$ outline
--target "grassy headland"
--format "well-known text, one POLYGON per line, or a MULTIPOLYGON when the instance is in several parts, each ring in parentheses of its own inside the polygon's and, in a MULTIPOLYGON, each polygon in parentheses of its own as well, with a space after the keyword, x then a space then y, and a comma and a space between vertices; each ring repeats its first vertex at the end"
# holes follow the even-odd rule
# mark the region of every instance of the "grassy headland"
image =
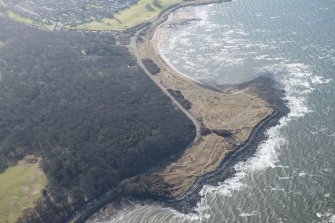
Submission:
MULTIPOLYGON (((155 62, 160 68, 161 72, 153 77, 166 88, 182 93, 184 100, 188 100, 191 105, 189 111, 195 117, 202 127, 201 131, 202 135, 197 143, 189 148, 176 160, 167 166, 163 170, 158 172, 170 187, 170 193, 174 196, 178 197, 186 193, 196 181, 200 177, 206 174, 214 171, 219 167, 226 156, 248 140, 254 128, 273 113, 271 105, 257 93, 257 89, 251 86, 247 86, 241 89, 236 86, 232 86, 228 89, 220 91, 212 89, 208 87, 198 83, 182 74, 169 64, 159 52, 158 46, 160 41, 162 41, 160 34, 160 28, 155 28, 157 24, 153 24, 148 30, 140 35, 142 40, 138 45, 142 59, 149 59, 155 62)), ((166 23, 173 23, 172 14, 166 23)))

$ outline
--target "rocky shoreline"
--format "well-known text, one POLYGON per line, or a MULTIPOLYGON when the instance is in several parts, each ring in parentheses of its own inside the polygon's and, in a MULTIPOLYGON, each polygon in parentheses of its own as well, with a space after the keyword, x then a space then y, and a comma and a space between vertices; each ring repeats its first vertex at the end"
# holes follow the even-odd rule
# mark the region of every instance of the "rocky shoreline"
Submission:
MULTIPOLYGON (((221 145, 221 151, 213 147, 213 153, 219 153, 220 159, 223 163, 236 152, 235 150, 241 151, 241 145, 248 144, 254 137, 256 130, 265 125, 271 117, 277 117, 277 113, 286 107, 281 100, 283 93, 281 90, 275 88, 276 83, 274 79, 264 76, 248 82, 238 85, 230 85, 220 86, 213 84, 200 82, 180 72, 160 53, 159 46, 162 39, 161 31, 165 26, 175 22, 175 15, 171 14, 166 16, 158 23, 154 23, 147 29, 142 32, 138 41, 138 46, 141 58, 146 59, 147 57, 157 63, 161 70, 161 74, 153 78, 167 89, 171 88, 181 93, 184 98, 194 104, 195 108, 189 110, 201 126, 202 135, 199 141, 194 143, 193 150, 202 150, 204 144, 208 143, 217 145, 220 143, 219 139, 208 139, 207 134, 211 137, 217 135, 217 132, 236 132, 230 137, 224 137, 220 140, 229 144, 221 145), (234 115, 235 112, 240 113, 242 109, 246 113, 243 115, 234 115), (248 106, 240 100, 250 100, 248 106), (229 106, 229 102, 235 104, 233 107, 229 106), (211 109, 202 109, 209 105, 211 109), (256 107, 263 107, 263 110, 256 109, 256 107), (272 110, 269 114, 268 107, 272 110), (219 101, 213 98, 221 98, 219 101), (228 152, 223 152, 222 150, 228 150, 228 152)), ((193 168, 197 168, 193 163, 190 167, 185 160, 189 159, 193 160, 202 159, 199 155, 189 151, 193 148, 186 150, 184 156, 184 161, 172 160, 167 174, 163 172, 163 177, 168 178, 167 182, 172 184, 174 188, 184 187, 194 180, 173 180, 182 177, 186 178, 196 176, 201 172, 200 176, 210 174, 222 166, 221 161, 210 168, 194 170, 193 168), (185 173, 186 169, 192 169, 191 173, 185 173), (185 166, 182 170, 179 166, 185 166), (181 171, 180 175, 175 171, 181 171)), ((188 196, 191 192, 184 193, 185 189, 178 189, 171 194, 179 200, 188 196)), ((208 149, 201 152, 208 153, 208 149)), ((177 16, 178 22, 181 18, 177 16)), ((283 111, 283 116, 287 113, 283 111)), ((183 20, 183 14, 181 20, 183 20)))
POLYGON ((259 85, 259 94, 269 102, 274 109, 274 113, 265 120, 257 125, 254 129, 251 136, 249 138, 243 145, 241 145, 231 153, 225 157, 219 168, 214 172, 205 175, 199 178, 197 182, 193 186, 184 196, 173 199, 167 199, 162 202, 162 206, 171 207, 183 213, 187 213, 194 212, 194 209, 201 198, 200 192, 204 185, 211 185, 216 186, 218 182, 222 182, 229 178, 233 177, 236 173, 234 166, 237 163, 246 161, 256 153, 258 147, 262 141, 266 139, 266 131, 270 128, 276 126, 281 118, 285 116, 289 113, 289 109, 282 98, 284 97, 284 92, 279 88, 275 86, 277 84, 272 77, 261 77, 238 86, 243 87, 253 85, 259 85))
MULTIPOLYGON (((236 172, 234 167, 236 163, 245 161, 254 155, 259 145, 266 137, 266 130, 278 124, 279 120, 288 114, 289 110, 285 104, 285 102, 282 98, 284 97, 284 93, 280 88, 272 77, 264 76, 243 84, 234 86, 213 86, 198 82, 186 77, 181 77, 188 81, 198 85, 200 87, 209 89, 213 91, 224 91, 231 88, 240 89, 244 89, 251 86, 257 89, 257 94, 267 102, 273 110, 273 114, 263 120, 259 123, 253 129, 251 134, 244 144, 240 145, 226 156, 221 163, 220 167, 214 171, 200 177, 187 193, 179 197, 163 196, 141 196, 139 197, 135 195, 117 196, 113 208, 114 209, 122 210, 122 207, 129 204, 129 201, 142 204, 157 203, 164 207, 171 207, 183 213, 187 213, 194 212, 196 205, 201 199, 200 191, 201 191, 204 185, 217 185, 218 182, 222 182, 227 179, 234 176, 236 172)), ((154 34, 157 28, 167 20, 170 13, 184 6, 176 6, 175 8, 164 11, 157 20, 147 27, 141 28, 152 37, 154 34)), ((147 174, 153 173, 157 168, 160 169, 179 157, 183 151, 178 152, 172 157, 160 163, 160 167, 152 168, 148 170, 147 174)), ((91 217, 89 222, 95 222, 91 219, 97 219, 98 213, 91 217)), ((199 3, 196 5, 214 3, 205 1, 208 3, 199 3)), ((141 33, 142 29, 136 32, 141 33)), ((177 71, 177 75, 181 76, 177 71)), ((157 53, 156 56, 160 57, 157 53)))
MULTIPOLYGON (((256 153, 258 147, 262 141, 266 139, 266 131, 270 128, 276 126, 281 118, 285 116, 289 113, 289 109, 283 99, 284 93, 277 84, 278 84, 272 77, 264 76, 237 86, 239 88, 244 88, 251 85, 255 86, 259 89, 258 93, 268 101, 274 109, 273 114, 255 127, 251 135, 247 141, 225 157, 219 168, 215 171, 207 174, 199 178, 189 191, 183 196, 175 198, 169 196, 157 197, 147 196, 149 197, 137 196, 118 196, 110 203, 90 217, 87 222, 94 223, 110 220, 110 216, 116 215, 121 212, 122 212, 125 207, 136 204, 143 205, 150 205, 155 204, 167 208, 172 208, 184 214, 192 213, 196 213, 196 208, 202 197, 200 192, 206 184, 207 185, 217 186, 219 182, 222 182, 232 177, 236 174, 236 170, 234 168, 235 164, 246 161, 256 153)), ((165 166, 177 157, 171 158, 165 161, 160 165, 165 166)), ((156 169, 152 169, 148 172, 151 173, 156 169)), ((180 155, 181 152, 176 152, 180 155)))

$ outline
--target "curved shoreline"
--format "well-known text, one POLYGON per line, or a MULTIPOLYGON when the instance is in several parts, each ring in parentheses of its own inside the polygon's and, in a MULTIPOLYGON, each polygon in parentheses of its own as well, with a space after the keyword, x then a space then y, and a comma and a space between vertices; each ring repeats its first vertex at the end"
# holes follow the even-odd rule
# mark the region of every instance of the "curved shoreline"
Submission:
MULTIPOLYGON (((225 157, 220 166, 216 171, 209 173, 200 177, 188 192, 183 196, 176 198, 165 198, 165 199, 153 197, 142 198, 130 196, 124 197, 116 196, 113 200, 109 200, 101 210, 105 208, 108 210, 109 206, 112 205, 112 211, 107 212, 109 217, 122 212, 125 207, 131 204, 148 205, 153 205, 151 204, 159 205, 166 208, 172 208, 175 210, 184 214, 195 213, 197 212, 196 208, 198 204, 203 197, 200 193, 205 185, 217 186, 219 182, 222 182, 234 176, 237 172, 234 167, 237 163, 246 161, 256 153, 259 145, 262 141, 267 139, 266 132, 269 129, 277 125, 282 117, 284 117, 289 113, 289 109, 286 105, 284 100, 281 99, 284 94, 282 90, 275 87, 275 81, 273 78, 263 77, 259 78, 244 84, 260 84, 268 90, 271 91, 275 90, 275 97, 269 97, 265 100, 271 101, 271 103, 275 108, 275 112, 270 116, 258 124, 253 130, 252 134, 244 144, 240 146, 227 156, 225 157)), ((95 215, 99 216, 99 211, 83 219, 85 220, 95 215)), ((97 223, 94 221, 88 221, 91 223, 97 223)))
MULTIPOLYGON (((270 104, 274 111, 270 116, 260 122, 252 129, 252 133, 244 143, 236 148, 223 159, 219 167, 214 171, 199 177, 188 192, 180 197, 175 197, 170 199, 166 199, 160 202, 162 206, 171 207, 183 213, 188 213, 194 211, 194 208, 201 198, 200 192, 204 185, 214 185, 227 179, 234 176, 237 171, 233 168, 238 162, 245 161, 254 155, 260 143, 266 139, 266 132, 268 129, 277 125, 280 119, 288 114, 289 110, 282 98, 284 97, 284 92, 280 89, 276 88, 276 82, 273 78, 265 77, 260 77, 250 81, 235 85, 221 86, 211 86, 195 79, 183 73, 173 66, 159 50, 160 29, 165 25, 170 22, 170 14, 181 8, 179 7, 165 15, 165 19, 157 24, 152 24, 149 28, 150 30, 144 32, 149 32, 150 40, 150 47, 155 51, 154 56, 163 64, 164 68, 174 75, 188 82, 194 83, 203 88, 209 89, 213 91, 218 91, 223 92, 227 86, 228 88, 242 89, 246 87, 246 86, 257 85, 261 86, 258 94, 270 104), (267 94, 268 92, 272 92, 272 94, 267 94)), ((187 7, 189 6, 193 7, 198 5, 188 5, 183 7, 187 7)))
MULTIPOLYGON (((159 202, 163 206, 172 207, 181 212, 186 213, 194 211, 194 208, 201 198, 200 192, 204 185, 214 185, 218 182, 232 177, 236 172, 234 169, 234 165, 240 161, 244 161, 251 157, 256 151, 259 145, 266 137, 266 132, 269 128, 278 124, 279 120, 289 112, 289 110, 282 99, 284 93, 279 89, 275 88, 273 79, 261 77, 243 84, 233 86, 237 88, 241 88, 254 84, 261 84, 266 90, 263 89, 258 92, 261 96, 272 105, 274 109, 274 113, 264 120, 258 123, 252 131, 251 135, 245 142, 224 158, 220 165, 220 167, 213 172, 201 176, 187 193, 181 197, 168 199, 145 198, 145 203, 150 202, 159 202), (266 95, 266 91, 275 91, 275 96, 267 97, 266 95)), ((205 2, 183 5, 178 5, 163 11, 157 19, 151 24, 147 24, 148 26, 141 27, 134 36, 137 43, 139 33, 144 31, 151 33, 150 45, 156 52, 154 56, 163 63, 165 69, 182 79, 188 82, 191 82, 203 88, 209 89, 213 91, 223 91, 217 87, 213 87, 192 78, 176 69, 158 50, 159 44, 155 44, 155 38, 159 38, 159 30, 168 20, 169 15, 173 12, 184 7, 211 4, 224 1, 209 1, 205 2)), ((131 200, 139 201, 143 200, 131 196, 131 200)), ((118 196, 115 200, 123 199, 118 196)))
MULTIPOLYGON (((202 87, 215 91, 222 91, 222 89, 217 86, 197 80, 184 73, 179 70, 172 64, 169 61, 160 51, 160 41, 159 41, 161 33, 160 32, 164 25, 170 22, 171 17, 177 10, 188 7, 195 7, 205 5, 218 4, 227 2, 231 2, 233 0, 203 0, 205 1, 193 2, 186 4, 180 4, 167 9, 161 13, 157 19, 153 23, 148 25, 150 34, 149 33, 150 39, 150 44, 151 48, 155 51, 155 56, 159 58, 159 59, 163 64, 166 69, 183 79, 187 81, 190 81, 202 87)), ((138 32, 145 31, 146 27, 142 27, 138 32)))
MULTIPOLYGON (((205 185, 217 186, 219 182, 223 182, 228 179, 234 176, 237 172, 234 168, 237 163, 246 161, 255 154, 260 143, 267 138, 266 133, 267 130, 277 125, 282 117, 284 117, 290 112, 284 100, 271 99, 278 110, 272 115, 255 127, 252 134, 247 141, 224 159, 219 168, 215 171, 202 176, 197 181, 187 193, 181 197, 169 199, 146 198, 128 197, 121 199, 116 199, 112 206, 112 214, 108 214, 109 217, 116 214, 121 213, 124 208, 129 205, 139 204, 140 205, 158 205, 164 208, 171 208, 183 214, 197 213, 196 207, 203 197, 200 193, 205 185)), ((263 81, 270 82, 270 90, 273 86, 271 85, 275 84, 273 79, 268 78, 264 79, 260 77, 263 81)), ((277 89, 278 93, 282 95, 282 90, 277 89)), ((105 207, 108 209, 111 203, 105 207)), ((96 223, 95 220, 89 223, 96 223)), ((96 214, 99 215, 98 211, 96 214)))
MULTIPOLYGON (((234 176, 237 172, 234 167, 237 163, 246 161, 255 154, 257 150, 260 143, 267 139, 266 133, 268 129, 277 125, 282 117, 284 117, 289 113, 289 109, 286 105, 284 100, 276 98, 270 98, 267 100, 271 100, 271 104, 276 108, 273 114, 258 124, 253 130, 251 135, 245 143, 241 145, 237 148, 231 153, 226 156, 222 162, 219 168, 213 172, 207 174, 200 177, 197 181, 187 193, 181 197, 165 201, 169 207, 172 207, 180 212, 185 213, 195 212, 194 208, 196 207, 197 203, 201 200, 202 196, 199 194, 205 185, 210 185, 214 186, 234 176)), ((276 88, 272 85, 269 86, 265 86, 270 90, 274 89, 279 93, 277 94, 282 94, 282 90, 276 88)), ((263 77, 250 82, 259 81, 264 81, 263 77)), ((274 81, 271 79, 265 79, 265 81, 274 81)), ((274 82, 271 84, 275 84, 274 82)))
POLYGON ((190 77, 189 75, 185 74, 180 71, 173 65, 169 61, 160 50, 161 41, 160 43, 161 35, 161 30, 163 27, 165 25, 170 22, 170 16, 176 11, 172 11, 174 12, 171 12, 166 20, 158 26, 156 28, 150 41, 150 44, 152 48, 153 48, 155 52, 157 57, 159 57, 167 69, 168 69, 175 74, 177 74, 182 78, 186 79, 199 84, 201 85, 205 85, 203 82, 199 81, 194 78, 190 77))

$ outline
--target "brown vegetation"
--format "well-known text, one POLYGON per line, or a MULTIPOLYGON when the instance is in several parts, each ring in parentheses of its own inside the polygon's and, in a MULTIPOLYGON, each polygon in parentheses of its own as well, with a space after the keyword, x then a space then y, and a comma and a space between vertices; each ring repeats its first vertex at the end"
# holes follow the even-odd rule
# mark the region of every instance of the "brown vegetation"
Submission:
POLYGON ((170 187, 169 191, 174 196, 179 196, 184 194, 195 182, 199 177, 216 170, 220 165, 228 153, 234 150, 240 145, 246 142, 254 128, 265 119, 272 114, 273 110, 270 106, 267 101, 262 98, 258 95, 257 90, 254 86, 247 86, 242 89, 233 86, 228 89, 220 91, 205 86, 185 76, 166 63, 156 49, 159 38, 159 34, 150 39, 151 32, 149 31, 141 35, 142 41, 138 45, 142 58, 149 58, 161 68, 160 74, 154 77, 164 86, 172 92, 179 92, 178 97, 191 103, 190 112, 202 126, 201 130, 202 134, 198 142, 186 151, 182 156, 159 173, 170 187))

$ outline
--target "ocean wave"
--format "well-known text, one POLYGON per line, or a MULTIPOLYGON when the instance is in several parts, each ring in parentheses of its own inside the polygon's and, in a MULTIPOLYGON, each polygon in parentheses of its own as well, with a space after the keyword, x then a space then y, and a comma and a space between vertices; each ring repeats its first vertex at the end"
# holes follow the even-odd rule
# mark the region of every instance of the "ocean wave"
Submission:
POLYGON ((329 78, 323 78, 325 77, 314 75, 316 76, 312 76, 311 78, 311 82, 314 84, 326 84, 331 82, 333 80, 329 78))
POLYGON ((329 197, 331 196, 331 193, 327 193, 323 195, 325 196, 324 197, 328 198, 329 197))
POLYGON ((331 223, 335 223, 335 214, 331 214, 328 222, 331 223))
MULTIPOLYGON (((212 186, 208 185, 204 186, 200 193, 203 197, 200 203, 198 211, 200 215, 204 213, 208 214, 208 211, 203 211, 209 209, 205 198, 210 194, 216 194, 226 196, 232 196, 235 191, 241 190, 247 186, 242 180, 248 176, 252 176, 256 172, 264 170, 268 168, 279 168, 283 167, 280 163, 278 156, 280 152, 280 148, 288 142, 281 133, 282 128, 288 125, 292 120, 300 118, 313 111, 308 106, 308 96, 315 88, 319 84, 329 83, 331 81, 315 75, 314 75, 311 68, 307 65, 302 63, 284 63, 262 67, 258 72, 269 72, 273 74, 275 79, 280 83, 285 91, 285 97, 283 98, 290 110, 287 116, 280 119, 278 125, 272 127, 266 131, 266 139, 260 144, 256 154, 244 162, 240 162, 234 166, 236 172, 235 176, 221 183, 217 186, 212 186)), ((298 176, 303 176, 306 174, 301 172, 298 176)), ((279 188, 271 188, 275 190, 279 188)))
POLYGON ((244 212, 239 215, 239 216, 244 217, 246 217, 255 216, 259 214, 259 212, 255 211, 250 212, 252 213, 246 213, 244 212))
MULTIPOLYGON (((199 219, 203 218, 207 219, 210 212, 210 208, 208 198, 211 195, 232 196, 237 191, 242 190, 247 186, 243 181, 244 178, 251 176, 256 172, 269 168, 285 168, 280 163, 278 158, 281 148, 288 143, 281 131, 293 120, 300 118, 313 111, 308 105, 309 95, 320 85, 327 84, 333 80, 315 74, 311 66, 303 63, 295 62, 281 54, 275 57, 265 53, 253 56, 253 60, 260 61, 259 65, 264 64, 261 60, 267 60, 266 64, 273 60, 272 64, 268 65, 259 68, 258 73, 272 73, 275 79, 282 85, 285 95, 283 99, 290 110, 287 116, 280 119, 278 125, 271 128, 266 131, 266 140, 260 143, 259 147, 255 155, 244 162, 240 162, 234 166, 236 172, 235 176, 220 183, 216 186, 205 185, 199 194, 203 197, 198 205, 199 219)), ((272 48, 269 44, 261 43, 252 43, 246 39, 240 37, 248 32, 238 33, 239 28, 226 25, 222 32, 224 34, 222 40, 217 40, 206 34, 206 37, 200 45, 206 48, 210 48, 212 43, 216 43, 215 48, 222 44, 221 51, 215 54, 203 55, 202 63, 197 63, 193 67, 203 65, 205 58, 210 58, 209 62, 225 69, 230 66, 235 67, 242 66, 244 62, 253 52, 251 49, 248 54, 242 56, 238 53, 247 48, 245 46, 258 48, 264 50, 272 48), (235 34, 241 34, 240 36, 235 34)), ((208 29, 213 23, 201 12, 202 22, 195 22, 192 27, 187 27, 181 35, 189 41, 191 40, 190 36, 195 27, 202 27, 205 23, 208 29)), ((196 72, 196 78, 205 77, 203 79, 217 77, 212 71, 211 76, 203 70, 196 72)), ((176 48, 179 39, 175 36, 173 43, 171 48, 176 48)), ((183 53, 176 57, 188 59, 183 53)), ((217 73, 221 73, 219 69, 217 73)))
POLYGON ((297 175, 301 177, 306 176, 306 173, 305 172, 301 172, 297 175))
POLYGON ((289 176, 285 177, 278 177, 279 180, 288 180, 294 178, 292 177, 289 176))
POLYGON ((322 222, 335 223, 335 214, 333 213, 329 210, 327 212, 323 214, 318 212, 317 214, 316 212, 316 216, 319 218, 321 218, 325 220, 326 221, 322 221, 322 222))
MULTIPOLYGON (((106 221, 97 220, 90 221, 90 223, 118 223, 122 222, 122 223, 145 222, 181 222, 179 223, 199 222, 204 217, 192 213, 188 214, 184 214, 173 209, 169 208, 163 207, 159 205, 131 203, 127 204, 123 208, 115 213, 112 218, 106 221)), ((107 213, 103 213, 107 216, 111 215, 107 213)))

